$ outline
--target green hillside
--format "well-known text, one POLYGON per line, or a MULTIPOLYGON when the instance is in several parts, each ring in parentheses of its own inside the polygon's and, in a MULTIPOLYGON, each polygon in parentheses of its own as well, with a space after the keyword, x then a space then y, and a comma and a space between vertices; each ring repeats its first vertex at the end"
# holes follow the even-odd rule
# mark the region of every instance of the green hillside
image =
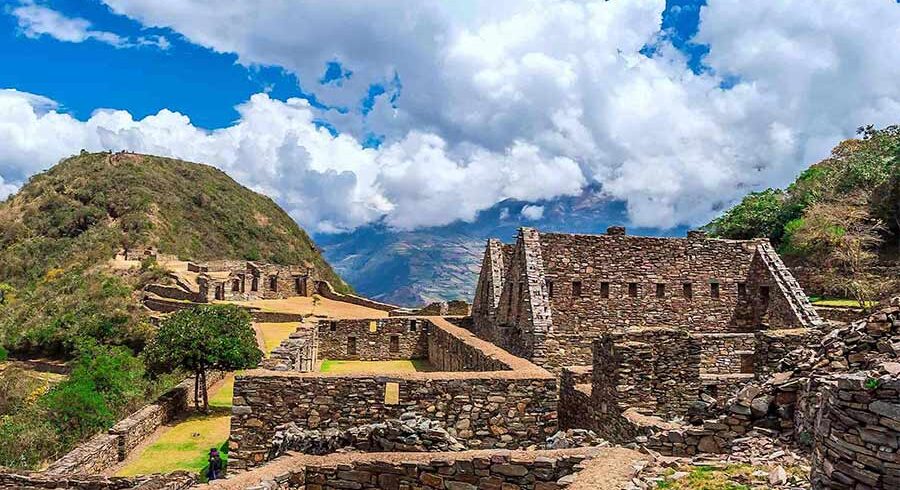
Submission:
POLYGON ((117 270, 109 266, 112 258, 122 248, 158 247, 159 252, 187 259, 249 259, 285 264, 309 264, 341 291, 349 289, 320 255, 309 236, 273 201, 242 186, 214 167, 154 156, 83 152, 36 176, 0 206, 0 466, 37 468, 63 454, 81 441, 146 403, 184 377, 182 372, 156 378, 148 373, 140 353, 155 331, 140 303, 142 286, 165 279, 167 273, 153 261, 145 261, 139 269, 117 270), (4 362, 8 351, 10 358, 49 357, 68 361, 72 374, 55 384, 39 383, 15 362, 4 362))
POLYGON ((35 176, 19 192, 0 207, 0 276, 17 286, 41 278, 50 268, 64 266, 77 259, 93 262, 109 258, 121 247, 157 246, 160 252, 195 260, 222 258, 259 260, 282 264, 311 263, 340 290, 347 288, 324 260, 306 233, 269 198, 247 189, 214 167, 161 157, 131 154, 85 153, 64 160, 48 171, 35 176))
POLYGON ((706 226, 714 236, 739 239, 767 236, 791 264, 803 266, 812 271, 813 293, 846 297, 862 301, 882 297, 898 286, 892 270, 897 267, 900 248, 900 126, 890 126, 882 129, 860 128, 858 138, 847 140, 835 147, 829 157, 809 167, 786 189, 769 189, 749 194, 737 205, 706 226))

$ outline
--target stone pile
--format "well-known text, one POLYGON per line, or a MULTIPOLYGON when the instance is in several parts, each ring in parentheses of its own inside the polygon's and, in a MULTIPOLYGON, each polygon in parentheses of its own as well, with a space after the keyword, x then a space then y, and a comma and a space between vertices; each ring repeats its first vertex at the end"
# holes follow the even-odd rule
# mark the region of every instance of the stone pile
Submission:
POLYGON ((569 429, 565 431, 560 431, 549 437, 544 445, 543 449, 563 449, 594 446, 599 446, 604 447, 609 445, 608 441, 600 437, 593 430, 577 429, 569 429))
POLYGON ((279 427, 273 439, 270 454, 270 459, 289 451, 294 451, 306 454, 323 455, 338 452, 354 451, 371 452, 436 452, 461 451, 467 448, 452 436, 436 421, 422 417, 412 412, 406 412, 398 419, 389 419, 383 422, 367 424, 353 427, 347 430, 340 430, 332 428, 323 430, 302 428, 291 422, 279 427))

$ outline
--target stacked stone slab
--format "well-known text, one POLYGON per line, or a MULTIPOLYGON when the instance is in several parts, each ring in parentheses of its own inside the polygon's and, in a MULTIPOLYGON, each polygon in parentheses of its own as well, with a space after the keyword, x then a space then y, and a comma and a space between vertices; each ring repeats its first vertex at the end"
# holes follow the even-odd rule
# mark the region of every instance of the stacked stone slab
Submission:
POLYGON ((826 384, 815 433, 815 444, 811 479, 815 488, 844 489, 872 488, 877 489, 900 489, 900 400, 900 365, 897 365, 894 374, 885 374, 877 377, 863 373, 837 375, 826 384))
POLYGON ((552 370, 572 364, 586 365, 591 362, 590 342, 604 333, 634 327, 665 327, 700 333, 745 333, 771 328, 817 328, 821 322, 805 295, 767 240, 712 240, 694 231, 686 238, 635 237, 626 235, 623 227, 611 227, 606 235, 586 235, 542 233, 530 228, 521 228, 511 251, 495 240, 488 241, 473 305, 473 331, 511 352, 552 370))

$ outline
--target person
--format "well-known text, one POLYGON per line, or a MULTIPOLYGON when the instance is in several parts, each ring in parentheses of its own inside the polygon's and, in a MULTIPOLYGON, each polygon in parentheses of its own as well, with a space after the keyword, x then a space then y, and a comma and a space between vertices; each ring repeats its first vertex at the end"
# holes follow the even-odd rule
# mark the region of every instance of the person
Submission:
POLYGON ((209 481, 221 478, 222 466, 222 461, 219 453, 216 448, 211 448, 209 452, 208 465, 207 476, 209 481))

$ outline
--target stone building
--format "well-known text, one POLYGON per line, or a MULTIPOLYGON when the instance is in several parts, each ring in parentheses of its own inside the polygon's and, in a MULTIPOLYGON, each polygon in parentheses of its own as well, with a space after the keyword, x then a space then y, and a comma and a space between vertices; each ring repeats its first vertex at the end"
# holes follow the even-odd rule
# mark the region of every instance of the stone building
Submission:
POLYGON ((767 240, 734 240, 710 239, 700 232, 689 232, 687 238, 629 237, 623 227, 610 227, 605 235, 543 233, 531 228, 520 228, 515 244, 504 244, 494 239, 488 241, 472 308, 473 332, 513 353, 554 370, 564 365, 591 364, 591 341, 603 333, 637 327, 667 327, 698 334, 721 333, 750 333, 765 329, 810 328, 821 322, 796 280, 791 275, 767 240))
POLYGON ((234 300, 277 299, 298 296, 310 296, 316 292, 316 276, 314 268, 307 266, 284 265, 247 261, 221 260, 193 266, 198 275, 197 279, 202 296, 209 300, 234 300))

